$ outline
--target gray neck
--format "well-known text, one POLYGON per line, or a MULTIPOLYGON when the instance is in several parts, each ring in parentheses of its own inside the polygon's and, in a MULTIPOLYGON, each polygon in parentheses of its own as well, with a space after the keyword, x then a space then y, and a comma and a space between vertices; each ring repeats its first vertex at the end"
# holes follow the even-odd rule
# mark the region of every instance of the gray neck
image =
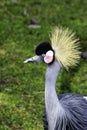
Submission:
POLYGON ((60 64, 56 61, 50 65, 49 64, 46 72, 46 76, 45 89, 45 101, 46 109, 48 124, 49 130, 54 130, 58 116, 61 111, 63 112, 62 107, 57 96, 55 88, 56 80, 59 73, 61 69, 61 68, 60 64))

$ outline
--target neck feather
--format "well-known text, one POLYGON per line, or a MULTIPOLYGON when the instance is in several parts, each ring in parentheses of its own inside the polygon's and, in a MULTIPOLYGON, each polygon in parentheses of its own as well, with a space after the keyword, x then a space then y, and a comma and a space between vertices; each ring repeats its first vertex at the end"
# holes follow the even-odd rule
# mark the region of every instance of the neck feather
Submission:
POLYGON ((53 61, 55 62, 50 65, 49 64, 46 72, 46 76, 45 89, 45 99, 46 111, 48 123, 49 130, 53 130, 55 127, 59 112, 60 114, 60 111, 62 115, 63 109, 60 103, 56 93, 55 86, 57 77, 61 69, 61 68, 60 64, 56 61, 53 61))
POLYGON ((45 99, 46 103, 49 103, 50 101, 50 98, 54 99, 54 101, 58 101, 58 98, 56 92, 56 87, 55 89, 56 85, 56 80, 59 73, 61 69, 61 67, 56 60, 53 64, 49 65, 48 65, 46 73, 46 77, 45 88, 45 99), (47 102, 48 100, 49 102, 47 102))

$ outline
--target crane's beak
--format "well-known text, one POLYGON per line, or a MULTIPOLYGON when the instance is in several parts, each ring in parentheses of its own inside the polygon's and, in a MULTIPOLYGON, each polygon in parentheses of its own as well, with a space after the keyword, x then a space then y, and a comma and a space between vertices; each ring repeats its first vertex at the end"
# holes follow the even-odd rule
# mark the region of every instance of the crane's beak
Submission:
POLYGON ((36 56, 38 55, 34 56, 25 60, 24 63, 35 62, 43 62, 43 57, 41 56, 36 56))

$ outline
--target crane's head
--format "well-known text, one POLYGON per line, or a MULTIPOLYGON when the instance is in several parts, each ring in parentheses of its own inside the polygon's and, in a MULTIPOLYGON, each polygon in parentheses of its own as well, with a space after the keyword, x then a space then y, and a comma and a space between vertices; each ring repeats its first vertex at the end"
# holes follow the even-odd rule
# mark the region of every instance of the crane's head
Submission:
POLYGON ((80 58, 81 51, 80 53, 79 48, 80 50, 79 45, 78 39, 76 39, 75 34, 76 33, 72 33, 68 28, 62 28, 54 27, 52 31, 50 36, 51 44, 47 42, 43 42, 41 43, 37 46, 35 52, 36 54, 37 55, 24 61, 24 63, 33 62, 42 62, 42 61, 48 64, 51 64, 56 60, 63 66, 67 69, 72 66, 77 64, 80 58))
POLYGON ((50 64, 54 62, 55 58, 55 53, 51 46, 52 45, 48 42, 44 42, 40 43, 36 48, 35 51, 36 55, 35 56, 24 61, 24 63, 33 62, 44 62, 48 64, 50 64))

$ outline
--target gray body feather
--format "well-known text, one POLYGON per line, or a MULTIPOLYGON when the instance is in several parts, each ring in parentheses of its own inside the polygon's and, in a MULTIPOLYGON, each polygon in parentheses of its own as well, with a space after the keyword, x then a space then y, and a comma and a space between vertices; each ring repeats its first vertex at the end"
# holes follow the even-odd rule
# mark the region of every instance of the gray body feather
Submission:
POLYGON ((61 67, 58 62, 55 61, 53 64, 48 66, 46 74, 45 92, 45 103, 46 107, 44 119, 44 130, 87 130, 87 101, 82 95, 74 94, 64 94, 57 97, 56 91, 55 88, 56 80, 57 76, 61 69, 61 67))
MULTIPOLYGON (((65 94, 58 95, 58 98, 64 109, 66 114, 66 118, 67 122, 66 123, 62 120, 64 119, 59 119, 59 117, 56 121, 56 125, 54 130, 86 130, 87 128, 87 100, 85 99, 84 99, 83 95, 75 94, 67 94, 69 93, 65 94), (63 127, 64 125, 64 129, 63 127)), ((45 109, 45 113, 43 118, 44 124, 44 130, 49 130, 48 128, 48 124, 46 111, 45 109)), ((60 116, 58 115, 57 115, 58 117, 60 116)))

